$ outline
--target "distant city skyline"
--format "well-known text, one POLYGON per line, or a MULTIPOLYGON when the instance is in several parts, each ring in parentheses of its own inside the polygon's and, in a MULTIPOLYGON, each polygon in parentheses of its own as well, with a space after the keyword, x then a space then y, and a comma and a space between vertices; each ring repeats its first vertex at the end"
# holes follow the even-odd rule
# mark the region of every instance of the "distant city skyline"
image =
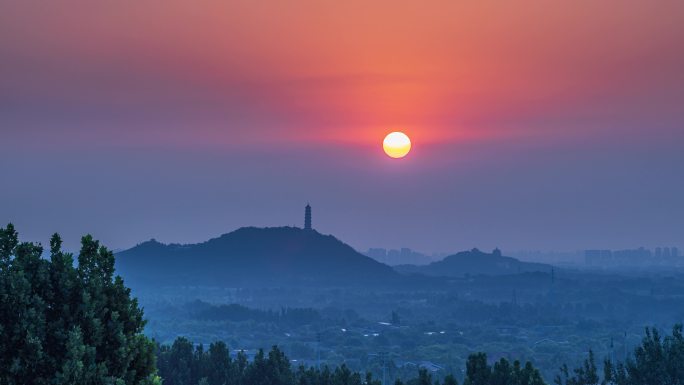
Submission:
MULTIPOLYGON (((394 253, 414 254, 409 259, 417 260, 424 257, 429 261, 439 260, 449 255, 475 248, 485 251, 499 248, 499 243, 485 242, 486 246, 464 243, 460 246, 456 244, 453 248, 437 250, 426 248, 420 249, 407 246, 405 241, 398 244, 401 246, 358 246, 348 241, 339 234, 316 230, 322 233, 333 235, 362 253, 369 256, 374 251, 384 251, 389 254, 386 259, 373 257, 385 263, 398 255, 394 253)), ((541 248, 537 247, 505 248, 503 254, 520 258, 521 255, 550 255, 554 254, 567 256, 573 254, 578 258, 583 258, 586 250, 625 250, 640 249, 653 250, 654 255, 659 255, 658 250, 683 250, 677 243, 663 243, 659 246, 641 245, 631 247, 606 247, 600 243, 598 247, 585 247, 579 246, 568 248, 541 248)), ((128 244, 120 245, 105 244, 110 248, 116 250, 124 250, 151 239, 167 244, 190 244, 201 243, 224 234, 229 233, 243 227, 278 227, 285 226, 298 227, 304 229, 314 229, 312 222, 312 206, 307 203, 303 222, 297 222, 267 225, 263 226, 257 225, 244 225, 226 231, 200 236, 194 239, 178 240, 155 236, 141 237, 128 244)), ((78 250, 80 237, 83 233, 72 239, 66 239, 66 245, 68 249, 74 252, 78 250)), ((47 245, 48 235, 40 235, 30 240, 47 245)), ((535 258, 523 257, 524 260, 545 260, 535 258)), ((100 238, 107 243, 107 236, 100 238)), ((17 229, 23 233, 21 226, 17 229)), ((400 258, 406 258, 405 254, 400 258)))
MULTIPOLYGON (((499 251, 505 256, 512 257, 524 261, 582 265, 592 266, 617 267, 621 265, 629 267, 652 265, 671 265, 684 266, 684 256, 679 248, 675 246, 669 247, 661 247, 649 248, 641 247, 634 249, 580 249, 572 251, 550 250, 543 251, 535 250, 515 250, 499 251)), ((449 252, 443 252, 425 253, 405 247, 400 248, 370 248, 362 253, 380 262, 391 265, 410 264, 428 264, 465 250, 456 250, 449 252)))

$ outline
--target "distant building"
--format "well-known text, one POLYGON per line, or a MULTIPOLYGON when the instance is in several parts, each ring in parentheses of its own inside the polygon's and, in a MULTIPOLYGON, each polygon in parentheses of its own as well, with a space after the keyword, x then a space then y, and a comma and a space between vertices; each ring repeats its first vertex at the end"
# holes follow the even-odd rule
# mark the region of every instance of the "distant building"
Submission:
POLYGON ((409 248, 393 249, 388 250, 383 248, 369 248, 365 255, 378 261, 392 266, 404 264, 426 265, 440 258, 436 256, 430 256, 414 251, 409 248))
POLYGON ((387 260, 387 250, 383 248, 370 248, 367 253, 366 255, 378 261, 385 263, 387 260))
POLYGON ((404 261, 409 260, 411 259, 413 255, 413 251, 411 249, 407 248, 401 248, 400 253, 400 260, 404 261))
POLYGON ((401 256, 401 252, 399 250, 393 249, 392 250, 388 250, 387 255, 387 262, 390 263, 394 263, 401 264, 400 260, 401 256))
POLYGON ((304 229, 307 230, 312 230, 312 216, 311 207, 308 203, 305 208, 305 216, 304 229))
POLYGON ((684 266, 684 261, 679 259, 680 255, 680 251, 675 247, 657 247, 652 251, 643 247, 634 249, 614 250, 585 250, 585 261, 588 266, 605 267, 614 267, 618 268, 643 266, 654 267, 679 266, 684 266))
POLYGON ((585 250, 585 263, 590 266, 604 266, 609 265, 612 261, 612 250, 585 250))

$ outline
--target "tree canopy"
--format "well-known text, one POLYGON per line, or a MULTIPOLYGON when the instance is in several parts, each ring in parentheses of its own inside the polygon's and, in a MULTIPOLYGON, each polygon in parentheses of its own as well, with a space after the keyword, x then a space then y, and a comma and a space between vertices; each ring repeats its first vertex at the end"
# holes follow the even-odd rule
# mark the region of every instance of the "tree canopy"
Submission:
POLYGON ((684 339, 682 324, 673 326, 672 334, 662 338, 656 328, 646 328, 641 344, 634 349, 633 356, 628 357, 624 362, 613 362, 608 359, 604 359, 603 374, 599 376, 593 352, 589 351, 589 356, 580 367, 575 368, 571 373, 565 364, 561 369, 560 373, 555 380, 556 385, 656 385, 664 384, 671 385, 684 385, 684 339))
POLYGON ((20 242, 13 224, 0 229, 0 383, 9 385, 38 384, 60 385, 65 384, 143 385, 160 383, 155 367, 155 345, 142 334, 144 325, 143 312, 120 277, 114 275, 114 255, 90 236, 84 236, 81 241, 81 248, 75 267, 73 255, 61 251, 62 240, 56 233, 50 240, 49 259, 43 258, 43 247, 39 244, 20 242))
MULTIPOLYGON (((213 342, 206 351, 203 345, 195 345, 184 337, 179 337, 170 345, 161 345, 158 350, 159 371, 166 385, 194 385, 198 384, 219 385, 381 385, 382 381, 372 377, 370 373, 363 374, 351 371, 345 364, 331 369, 325 366, 321 369, 302 366, 292 368, 289 360, 276 345, 267 353, 260 349, 250 362, 244 352, 240 352, 232 359, 224 342, 213 342)), ((541 385, 545 384, 538 370, 528 362, 523 366, 518 360, 512 363, 503 358, 490 366, 484 353, 477 353, 469 355, 464 385, 541 385)), ((431 374, 426 368, 419 368, 417 376, 405 382, 396 379, 395 385, 459 385, 454 375, 447 375, 442 382, 433 379, 431 374)))

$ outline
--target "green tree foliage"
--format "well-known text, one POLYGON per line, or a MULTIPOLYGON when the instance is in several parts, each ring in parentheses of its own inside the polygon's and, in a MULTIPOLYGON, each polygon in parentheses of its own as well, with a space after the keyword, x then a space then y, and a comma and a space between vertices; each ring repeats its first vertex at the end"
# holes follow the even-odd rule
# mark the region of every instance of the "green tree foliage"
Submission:
POLYGON ((409 382, 413 383, 415 382, 416 385, 432 385, 432 377, 428 370, 424 368, 420 368, 418 374, 418 378, 414 381, 409 382))
POLYGON ((114 275, 114 254, 88 236, 82 237, 82 247, 78 257, 78 268, 74 267, 73 255, 61 251, 61 239, 56 233, 50 240, 50 260, 42 258, 43 247, 32 243, 20 243, 14 227, 10 224, 0 230, 0 384, 81 384, 149 384, 160 383, 155 374, 154 344, 141 334, 144 324, 142 311, 121 278, 114 275))
POLYGON ((470 354, 466 364, 466 377, 464 381, 464 385, 488 385, 491 374, 491 367, 487 363, 487 359, 486 354, 482 353, 470 354))
POLYGON ((458 385, 458 381, 456 379, 452 374, 448 374, 444 379, 444 385, 458 385))
POLYGON ((217 342, 210 345, 206 368, 208 378, 208 385, 219 385, 226 384, 230 377, 231 371, 229 351, 225 343, 223 342, 217 342))
POLYGON ((544 385, 545 383, 539 371, 528 361, 522 368, 519 361, 514 361, 512 365, 508 360, 502 358, 491 367, 487 363, 487 356, 483 353, 470 354, 466 364, 466 377, 464 381, 464 385, 544 385))
POLYGON ((279 348, 274 346, 267 354, 262 349, 257 353, 252 361, 248 362, 246 355, 240 352, 235 360, 231 358, 227 347, 222 341, 210 345, 206 352, 201 345, 195 346, 185 338, 180 337, 170 346, 160 346, 158 350, 158 364, 159 372, 164 380, 164 385, 196 385, 202 383, 211 385, 360 385, 364 384, 375 385, 381 385, 378 381, 368 376, 364 378, 358 373, 353 372, 343 365, 332 371, 326 367, 321 370, 301 366, 296 370, 292 370, 289 360, 279 348))
POLYGON ((624 362, 614 363, 607 359, 604 361, 603 378, 599 378, 598 372, 595 362, 594 354, 590 351, 589 356, 579 368, 574 369, 572 375, 565 364, 560 370, 560 374, 556 376, 555 384, 560 385, 658 385, 664 384, 671 385, 684 385, 684 337, 682 333, 682 325, 674 325, 671 335, 662 338, 657 330, 647 328, 641 344, 635 348, 633 355, 624 362))
MULTIPOLYGON (((367 372, 365 376, 351 370, 344 364, 332 370, 326 366, 321 369, 301 366, 293 370, 289 360, 276 345, 267 353, 262 350, 258 351, 250 363, 244 353, 239 352, 236 359, 231 358, 227 346, 221 342, 213 343, 207 351, 200 345, 195 346, 185 338, 180 337, 170 346, 158 346, 158 362, 159 372, 164 381, 164 385, 196 385, 200 384, 217 385, 382 385, 382 381, 367 372)), ((545 385, 539 373, 529 362, 522 367, 518 361, 511 364, 503 358, 492 367, 488 365, 486 355, 480 353, 471 355, 469 359, 465 383, 489 385, 545 385)), ((447 375, 442 382, 435 380, 427 369, 420 368, 416 377, 405 382, 399 379, 394 381, 394 385, 459 385, 454 375, 447 375)))
POLYGON ((641 345, 636 347, 632 357, 627 359, 625 363, 618 363, 614 366, 609 364, 604 370, 605 383, 620 385, 655 384, 684 385, 684 337, 682 333, 682 324, 673 326, 672 334, 662 338, 656 329, 646 329, 641 345))
POLYGON ((593 351, 590 350, 588 358, 584 360, 583 364, 579 367, 574 369, 571 375, 567 365, 563 365, 560 370, 561 373, 557 375, 554 381, 556 385, 597 385, 599 382, 598 372, 593 351))

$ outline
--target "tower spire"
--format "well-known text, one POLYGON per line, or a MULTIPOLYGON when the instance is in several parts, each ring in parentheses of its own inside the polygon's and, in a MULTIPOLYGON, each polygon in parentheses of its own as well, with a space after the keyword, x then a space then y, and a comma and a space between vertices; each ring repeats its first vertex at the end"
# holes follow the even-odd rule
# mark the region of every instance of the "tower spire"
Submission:
POLYGON ((306 207, 305 208, 305 216, 304 229, 307 230, 312 230, 312 225, 311 210, 311 206, 307 203, 306 207))

